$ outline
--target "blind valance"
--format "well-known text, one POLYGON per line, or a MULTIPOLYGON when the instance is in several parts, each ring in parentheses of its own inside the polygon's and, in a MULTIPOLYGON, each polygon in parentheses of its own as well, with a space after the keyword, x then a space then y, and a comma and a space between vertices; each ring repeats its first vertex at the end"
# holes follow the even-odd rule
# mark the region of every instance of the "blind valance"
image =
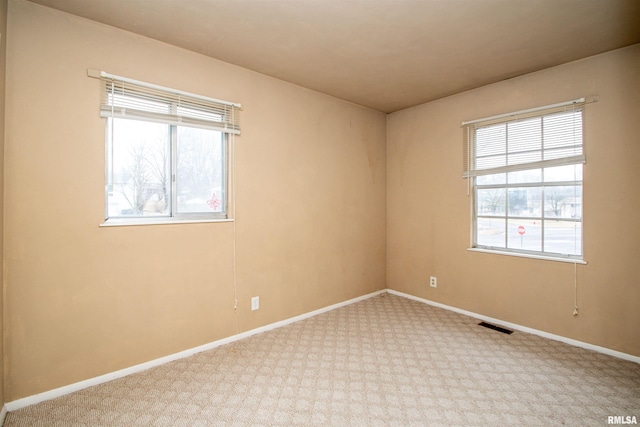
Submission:
POLYGON ((100 111, 101 117, 110 117, 136 119, 155 122, 215 130, 233 134, 240 134, 239 117, 240 104, 219 100, 117 76, 102 72, 99 76, 102 82, 102 98, 100 111))

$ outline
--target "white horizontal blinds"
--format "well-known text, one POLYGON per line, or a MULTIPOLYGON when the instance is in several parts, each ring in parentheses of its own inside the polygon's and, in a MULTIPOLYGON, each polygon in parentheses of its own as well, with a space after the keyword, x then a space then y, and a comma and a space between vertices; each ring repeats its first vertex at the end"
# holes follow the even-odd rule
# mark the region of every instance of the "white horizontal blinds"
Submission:
POLYGON ((464 177, 494 174, 522 170, 570 164, 585 163, 583 139, 583 102, 566 105, 472 122, 465 125, 465 146, 464 177))
POLYGON ((101 116, 134 119, 184 126, 216 130, 234 134, 240 134, 239 113, 240 105, 153 85, 103 73, 101 77, 103 85, 101 108, 101 116))

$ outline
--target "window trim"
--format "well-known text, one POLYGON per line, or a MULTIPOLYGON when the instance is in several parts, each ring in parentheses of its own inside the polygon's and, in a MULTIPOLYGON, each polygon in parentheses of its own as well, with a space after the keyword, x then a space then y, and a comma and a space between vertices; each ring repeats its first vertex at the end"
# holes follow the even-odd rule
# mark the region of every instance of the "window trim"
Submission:
POLYGON ((107 219, 102 223, 98 225, 101 227, 111 227, 134 226, 159 225, 193 224, 200 223, 215 223, 234 222, 235 218, 203 219, 205 218, 195 219, 186 219, 172 220, 169 218, 147 217, 149 218, 137 217, 139 218, 113 218, 107 219))
POLYGON ((568 263, 573 264, 583 264, 585 265, 589 263, 584 259, 561 257, 552 256, 548 255, 542 255, 533 253, 515 252, 498 250, 486 249, 482 247, 471 247, 466 250, 470 252, 484 253, 507 256, 552 261, 568 263))

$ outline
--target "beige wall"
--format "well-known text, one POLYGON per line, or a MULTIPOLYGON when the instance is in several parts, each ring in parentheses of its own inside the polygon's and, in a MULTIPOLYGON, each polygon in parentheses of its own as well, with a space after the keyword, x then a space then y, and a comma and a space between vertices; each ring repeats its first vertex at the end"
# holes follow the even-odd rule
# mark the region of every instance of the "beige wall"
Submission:
POLYGON ((389 288, 506 321, 635 355, 640 357, 640 309, 640 275, 637 268, 638 256, 640 193, 637 188, 637 172, 640 159, 640 44, 495 84, 392 114, 388 118, 387 178, 388 206, 388 245, 387 284, 389 288), (573 264, 469 252, 469 204, 466 181, 462 179, 462 137, 461 122, 577 98, 597 94, 601 100, 585 108, 585 140, 588 161, 584 168, 584 255, 588 265, 577 265, 579 316, 573 317, 574 291, 574 268, 573 264), (438 288, 428 287, 429 275, 438 276, 438 288))
MULTIPOLYGON (((3 226, 4 222, 4 206, 3 202, 4 186, 4 152, 5 106, 5 81, 6 59, 6 44, 7 10, 8 0, 1 0, 0 3, 0 260, 3 260, 3 243, 4 230, 3 226)), ((3 318, 4 314, 4 282, 1 274, 0 277, 0 407, 4 404, 4 340, 4 333, 3 328, 4 322, 3 318)))
POLYGON ((6 282, 6 401, 10 401, 130 366, 385 288, 386 182, 385 115, 190 52, 19 0, 9 1, 9 34, 7 78, 5 278, 6 282), (243 104, 241 136, 236 139, 237 209, 237 276, 238 314, 234 315, 233 253, 234 223, 99 228, 104 212, 104 121, 99 118, 99 82, 86 76, 87 67, 243 104), (261 309, 250 312, 250 296, 260 295, 261 309))
POLYGON ((144 362, 387 287, 496 318, 640 356, 639 323, 640 279, 631 266, 637 255, 639 192, 635 190, 633 169, 639 158, 640 45, 524 76, 385 116, 299 87, 193 53, 19 0, 10 0, 8 14, 4 226, 4 400, 10 401, 144 362), (85 76, 88 67, 243 104, 241 136, 236 139, 236 231, 238 313, 234 314, 234 223, 99 228, 104 212, 104 121, 98 117, 99 82, 85 76), (601 101, 586 107, 587 162, 584 181, 585 255, 588 264, 577 266, 579 316, 573 318, 574 276, 571 264, 467 252, 470 218, 466 182, 461 177, 461 121, 597 94, 601 101), (250 312, 250 296, 261 297, 261 309, 250 312), (438 289, 428 288, 428 276, 438 276, 438 289))

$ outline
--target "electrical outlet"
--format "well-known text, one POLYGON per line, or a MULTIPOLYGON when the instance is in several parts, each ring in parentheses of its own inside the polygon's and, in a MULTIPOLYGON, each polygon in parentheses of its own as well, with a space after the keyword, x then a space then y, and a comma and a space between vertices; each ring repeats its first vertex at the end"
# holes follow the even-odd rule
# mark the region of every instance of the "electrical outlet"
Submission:
POLYGON ((260 306, 259 300, 259 296, 257 296, 251 298, 251 310, 254 311, 259 309, 259 304, 260 306))
POLYGON ((436 288, 437 286, 437 278, 435 276, 431 276, 430 279, 430 286, 436 288))

